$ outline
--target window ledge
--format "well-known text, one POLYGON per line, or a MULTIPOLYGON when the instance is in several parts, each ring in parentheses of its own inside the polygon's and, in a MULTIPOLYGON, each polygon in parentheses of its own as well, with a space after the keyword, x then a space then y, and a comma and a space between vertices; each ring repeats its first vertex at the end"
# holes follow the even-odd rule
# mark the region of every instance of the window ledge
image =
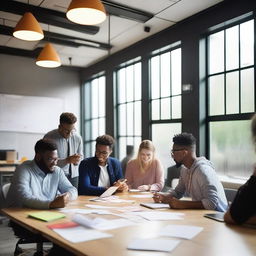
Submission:
POLYGON ((246 178, 235 178, 222 175, 224 176, 222 176, 220 175, 218 176, 224 188, 238 189, 239 187, 245 183, 248 179, 246 178))

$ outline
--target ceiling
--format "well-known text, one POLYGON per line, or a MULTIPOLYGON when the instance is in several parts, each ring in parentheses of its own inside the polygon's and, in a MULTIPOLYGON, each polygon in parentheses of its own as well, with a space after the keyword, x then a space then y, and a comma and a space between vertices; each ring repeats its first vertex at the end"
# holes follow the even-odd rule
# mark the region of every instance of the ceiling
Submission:
POLYGON ((107 18, 102 24, 95 26, 85 26, 76 24, 67 20, 65 13, 71 0, 21 0, 17 1, 5 0, 0 0, 0 53, 22 56, 26 56, 36 58, 40 51, 48 40, 52 43, 60 56, 62 64, 67 66, 82 67, 86 67, 110 55, 160 31, 184 19, 218 3, 224 0, 116 0, 106 1, 102 0, 107 12, 107 18), (34 42, 25 41, 17 39, 12 36, 13 29, 19 20, 26 11, 31 11, 39 22, 44 31, 45 37, 43 40, 34 42))

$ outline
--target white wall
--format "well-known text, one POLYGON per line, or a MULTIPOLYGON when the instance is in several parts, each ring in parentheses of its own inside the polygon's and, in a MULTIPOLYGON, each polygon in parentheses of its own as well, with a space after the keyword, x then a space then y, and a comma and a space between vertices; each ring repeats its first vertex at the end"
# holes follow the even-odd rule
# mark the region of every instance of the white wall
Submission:
MULTIPOLYGON (((34 59, 22 57, 0 54, 0 94, 8 94, 32 96, 53 97, 62 99, 64 104, 63 111, 72 112, 78 117, 77 129, 79 130, 80 126, 80 85, 79 72, 75 70, 66 67, 62 67, 54 69, 41 68, 36 65, 34 59)), ((34 157, 34 143, 44 135, 42 134, 28 133, 0 131, 0 149, 15 149, 18 151, 19 157, 25 156, 31 159, 34 157)))

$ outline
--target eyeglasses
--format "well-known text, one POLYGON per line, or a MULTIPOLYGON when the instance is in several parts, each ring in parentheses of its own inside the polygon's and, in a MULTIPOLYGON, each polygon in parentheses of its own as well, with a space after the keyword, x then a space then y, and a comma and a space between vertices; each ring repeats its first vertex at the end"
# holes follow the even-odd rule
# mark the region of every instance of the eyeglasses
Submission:
POLYGON ((104 151, 100 151, 96 150, 95 154, 96 152, 96 155, 108 156, 111 152, 104 151))
POLYGON ((182 149, 172 149, 170 153, 171 153, 172 156, 175 152, 176 152, 184 150, 187 150, 184 148, 180 148, 182 149))

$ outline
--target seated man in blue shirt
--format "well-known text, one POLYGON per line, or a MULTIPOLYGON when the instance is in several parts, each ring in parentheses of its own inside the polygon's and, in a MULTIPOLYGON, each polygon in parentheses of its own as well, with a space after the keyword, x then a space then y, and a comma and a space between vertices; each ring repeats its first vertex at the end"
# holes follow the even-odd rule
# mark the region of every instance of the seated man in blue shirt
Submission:
POLYGON ((225 212, 228 205, 222 184, 219 182, 217 175, 211 162, 204 157, 196 157, 196 140, 192 134, 186 133, 180 133, 182 134, 175 135, 173 139, 173 147, 171 154, 175 162, 177 167, 181 166, 179 182, 175 189, 168 194, 165 195, 156 193, 153 198, 155 202, 169 203, 170 207, 176 209, 207 209, 225 212), (178 200, 185 195, 192 197, 192 201, 186 200, 178 200))
MULTIPOLYGON (((34 160, 25 162, 18 166, 15 171, 10 188, 7 195, 6 201, 7 207, 21 207, 41 209, 60 208, 65 207, 68 202, 77 198, 77 189, 73 187, 61 169, 56 166, 58 158, 57 151, 57 146, 52 141, 45 139, 40 139, 35 146, 35 155, 34 160)), ((37 241, 45 241, 40 235, 36 235, 28 230, 15 223, 10 220, 10 225, 13 229, 16 236, 25 239, 34 239, 37 241)), ((61 252, 61 255, 72 255, 61 248, 54 246, 52 250, 61 252)), ((21 249, 16 247, 16 252, 21 249)))
POLYGON ((109 135, 105 135, 97 137, 96 142, 96 147, 95 156, 85 159, 80 163, 79 170, 79 182, 78 191, 79 195, 96 195, 98 196, 105 192, 108 187, 113 186, 119 186, 118 191, 128 190, 126 183, 121 182, 122 177, 123 179, 122 172, 121 163, 117 159, 110 157, 114 143, 114 139, 109 135))

